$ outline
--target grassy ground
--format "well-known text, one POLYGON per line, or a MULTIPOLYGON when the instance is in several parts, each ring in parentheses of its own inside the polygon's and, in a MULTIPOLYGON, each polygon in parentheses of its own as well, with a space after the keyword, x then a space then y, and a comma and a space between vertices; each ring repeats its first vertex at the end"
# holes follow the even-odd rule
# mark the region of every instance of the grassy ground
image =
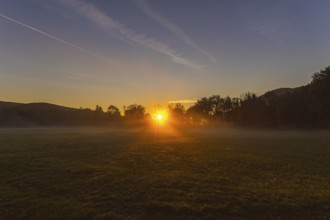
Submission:
POLYGON ((0 219, 7 219, 330 219, 330 131, 248 131, 220 130, 204 132, 188 132, 165 134, 157 134, 140 131, 119 131, 94 129, 0 129, 0 219))

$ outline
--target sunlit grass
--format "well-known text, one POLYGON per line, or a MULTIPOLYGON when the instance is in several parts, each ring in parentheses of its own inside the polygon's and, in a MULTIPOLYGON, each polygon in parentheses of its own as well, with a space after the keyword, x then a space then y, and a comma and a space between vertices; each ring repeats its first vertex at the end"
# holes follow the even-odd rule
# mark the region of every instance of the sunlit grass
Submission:
POLYGON ((239 218, 262 219, 330 219, 330 191, 329 187, 330 175, 330 132, 282 132, 240 131, 181 132, 181 136, 168 133, 156 133, 85 129, 31 129, 12 130, 0 130, 0 211, 2 219, 95 219, 235 219, 239 218))

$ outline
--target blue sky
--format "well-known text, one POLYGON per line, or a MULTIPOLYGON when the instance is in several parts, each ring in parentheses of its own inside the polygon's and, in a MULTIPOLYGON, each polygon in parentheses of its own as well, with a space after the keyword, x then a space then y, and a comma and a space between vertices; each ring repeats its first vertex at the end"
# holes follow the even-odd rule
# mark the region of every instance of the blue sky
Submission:
POLYGON ((192 100, 214 94, 237 96, 247 91, 253 91, 260 95, 269 90, 281 87, 296 87, 309 82, 311 74, 329 65, 330 55, 330 1, 326 0, 234 0, 121 0, 100 0, 96 1, 80 0, 0 0, 0 100, 24 102, 47 102, 76 107, 94 107, 97 103, 105 107, 113 103, 120 107, 126 104, 139 103, 149 106, 156 104, 165 104, 169 101, 184 100, 192 100))

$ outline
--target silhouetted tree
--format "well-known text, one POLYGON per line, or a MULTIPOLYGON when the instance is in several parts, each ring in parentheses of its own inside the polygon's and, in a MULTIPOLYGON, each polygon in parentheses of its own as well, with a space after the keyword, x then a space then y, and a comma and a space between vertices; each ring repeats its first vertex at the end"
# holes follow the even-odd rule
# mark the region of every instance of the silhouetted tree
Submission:
POLYGON ((209 96, 208 101, 209 109, 208 116, 212 116, 214 118, 212 119, 218 120, 222 118, 223 114, 223 107, 224 99, 219 95, 214 95, 210 97, 209 96))
POLYGON ((115 107, 117 106, 111 105, 107 108, 107 113, 113 117, 119 117, 121 116, 119 108, 115 107))
POLYGON ((313 74, 312 76, 312 80, 311 84, 324 83, 329 83, 330 79, 330 66, 327 67, 319 72, 313 74))
POLYGON ((238 109, 240 105, 239 99, 235 98, 232 99, 228 96, 224 98, 219 95, 213 95, 208 98, 204 97, 200 99, 191 107, 187 111, 187 115, 190 119, 193 124, 203 124, 211 122, 223 123, 224 121, 232 118, 232 111, 238 109))
POLYGON ((95 112, 98 113, 104 113, 104 112, 101 106, 97 105, 96 104, 95 112))
POLYGON ((309 110, 314 117, 315 122, 315 126, 320 127, 330 127, 330 66, 329 66, 317 73, 313 74, 311 84, 306 88, 307 92, 306 98, 309 105, 309 110))
POLYGON ((212 112, 209 114, 213 116, 213 120, 221 121, 225 119, 226 119, 228 113, 234 109, 234 104, 231 98, 228 96, 224 98, 218 95, 214 95, 208 98, 212 106, 212 112))
POLYGON ((107 112, 105 113, 107 120, 110 124, 113 123, 114 123, 118 124, 121 120, 122 118, 119 108, 115 107, 117 106, 111 105, 107 108, 107 112))
POLYGON ((185 122, 185 110, 184 106, 180 103, 176 103, 174 106, 170 105, 168 107, 172 121, 174 121, 174 124, 179 125, 183 125, 185 122))
POLYGON ((125 108, 125 118, 129 119, 130 120, 140 120, 144 118, 145 114, 145 107, 141 105, 137 104, 131 104, 125 108))

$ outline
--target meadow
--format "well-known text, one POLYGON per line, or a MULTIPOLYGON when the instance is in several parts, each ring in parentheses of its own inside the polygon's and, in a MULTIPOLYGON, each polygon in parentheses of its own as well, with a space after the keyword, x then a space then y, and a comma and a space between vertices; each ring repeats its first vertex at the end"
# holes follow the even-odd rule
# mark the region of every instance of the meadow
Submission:
POLYGON ((91 128, 78 128, 18 129, 0 129, 0 219, 7 219, 330 219, 330 131, 287 131, 218 129, 179 131, 170 133, 139 130, 122 130, 91 128))

